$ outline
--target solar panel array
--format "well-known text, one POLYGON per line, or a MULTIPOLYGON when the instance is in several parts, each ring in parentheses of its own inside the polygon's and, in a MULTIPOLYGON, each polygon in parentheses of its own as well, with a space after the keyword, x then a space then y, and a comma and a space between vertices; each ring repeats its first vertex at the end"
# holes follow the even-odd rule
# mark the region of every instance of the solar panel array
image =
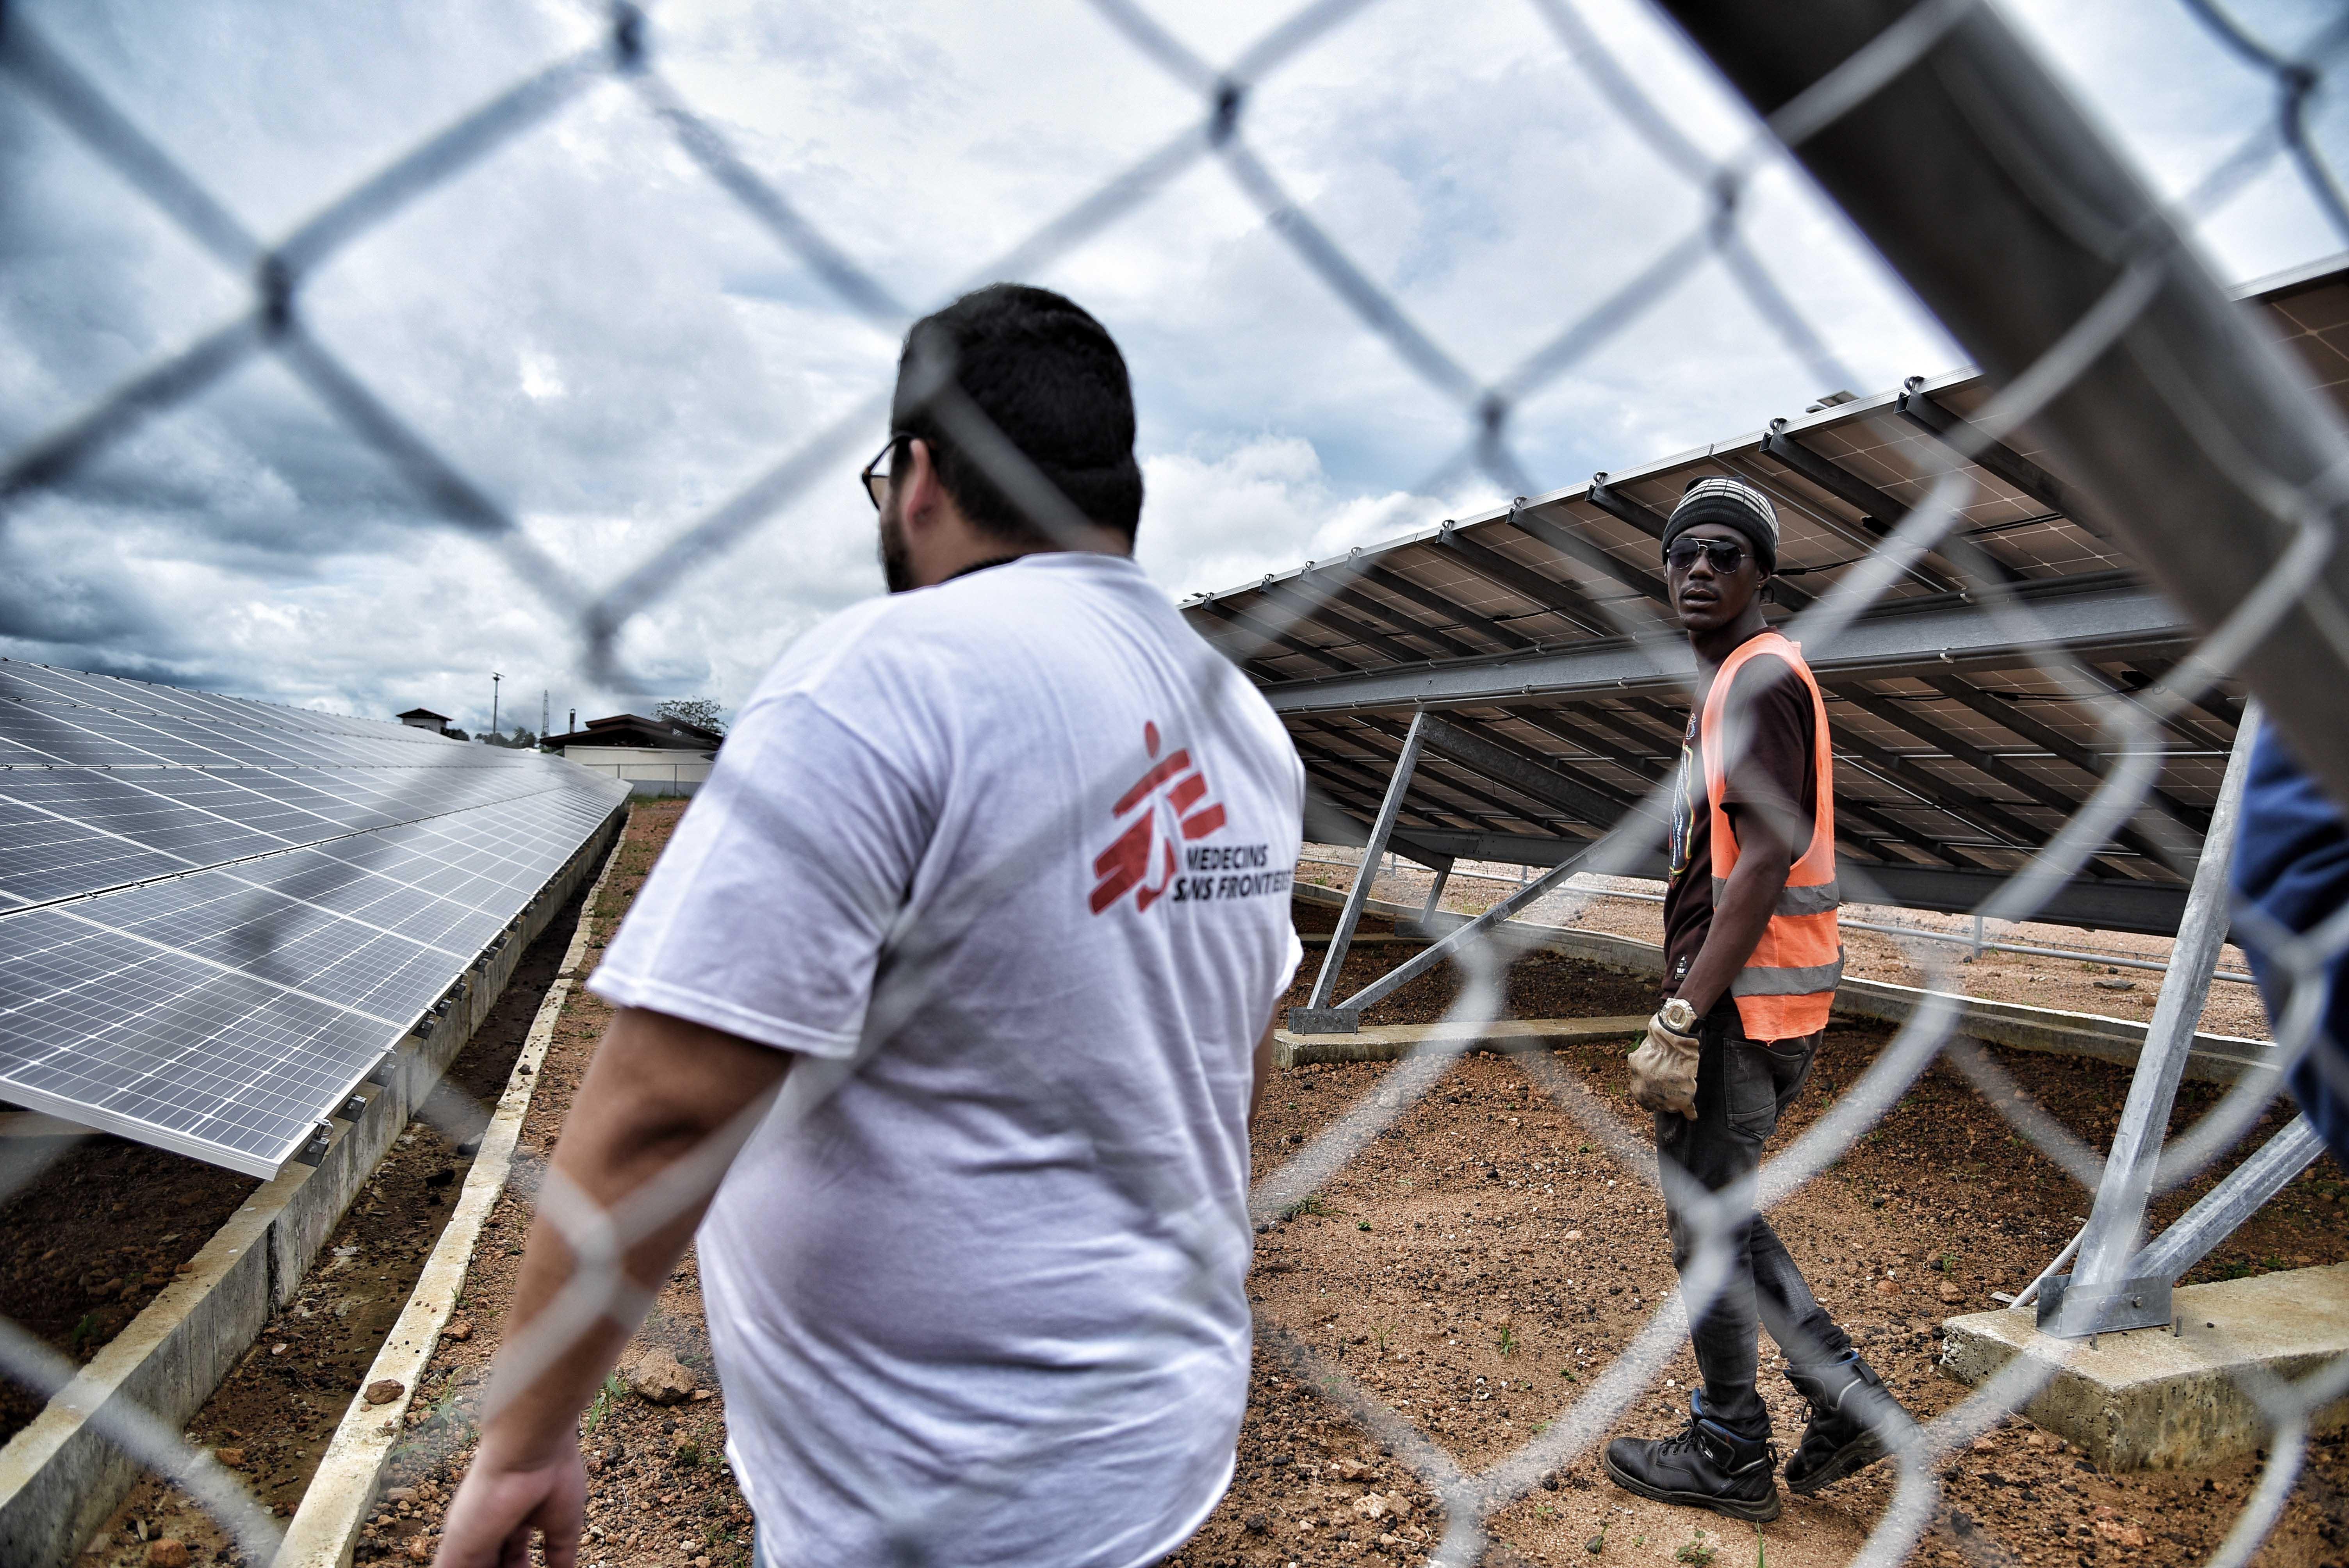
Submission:
POLYGON ((626 797, 626 785, 537 753, 459 743, 428 731, 0 659, 0 1098, 256 1175, 274 1175, 427 1010, 446 994, 626 797))
MULTIPOLYGON (((1393 848, 1432 864, 1451 855, 1551 865, 1595 843, 1677 766, 1690 678, 1658 562, 1662 521, 1693 478, 1732 475, 1771 496, 1784 530, 1771 620, 1783 623, 1855 568, 1926 494, 1988 392, 1969 372, 1819 407, 1751 433, 1186 603, 1191 624, 1245 666, 1291 731, 1314 787, 1319 834, 1361 843, 1397 764, 1414 709, 1442 713, 1397 819, 1393 848)), ((1968 590, 1952 551, 2002 581, 2071 668, 2118 693, 2158 682, 2197 641, 2185 617, 2151 593, 2109 528, 2071 506, 2071 492, 2026 428, 1967 466, 1977 488, 1949 542, 1920 561, 1831 645, 1806 650, 1825 686, 1837 748, 1836 808, 1843 863, 1900 903, 1951 911, 1970 909, 2044 846, 2117 758, 2094 706, 2035 663, 2033 646, 1968 590)), ((2172 930, 2242 708, 2241 686, 2228 680, 2163 727, 2158 780, 2145 806, 2049 906, 2048 918, 2132 930, 2172 930)), ((2349 407, 2349 272, 2336 260, 2249 291, 2324 392, 2349 407)))

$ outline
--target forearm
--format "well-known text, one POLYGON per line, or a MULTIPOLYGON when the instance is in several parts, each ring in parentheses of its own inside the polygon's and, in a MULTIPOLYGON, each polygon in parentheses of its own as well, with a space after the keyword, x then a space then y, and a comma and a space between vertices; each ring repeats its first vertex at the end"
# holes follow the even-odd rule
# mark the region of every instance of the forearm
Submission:
POLYGON ((1278 1026, 1278 1013, 1273 1019, 1268 1023, 1254 1050, 1252 1062, 1253 1075, 1247 1124, 1250 1131, 1254 1130, 1271 1069, 1278 1026))
MULTIPOLYGON (((739 1118, 781 1078, 790 1058, 781 1053, 663 1016, 623 1009, 607 1031, 563 1131, 551 1172, 606 1217, 710 1140, 747 1132, 739 1118)), ((561 1336, 565 1350, 524 1387, 512 1390, 484 1431, 484 1444, 509 1464, 526 1465, 554 1458, 574 1442, 576 1418, 608 1372, 648 1300, 688 1246, 723 1168, 722 1161, 677 1195, 670 1212, 624 1251, 617 1279, 592 1280, 585 1310, 562 1297, 578 1274, 576 1254, 546 1203, 532 1229, 518 1281, 507 1335, 509 1357, 538 1329, 561 1336)))
POLYGON ((1702 1017, 1720 1001, 1761 940, 1786 882, 1790 861, 1785 854, 1761 846, 1742 855, 1723 888, 1704 942, 1678 992, 1702 1017))

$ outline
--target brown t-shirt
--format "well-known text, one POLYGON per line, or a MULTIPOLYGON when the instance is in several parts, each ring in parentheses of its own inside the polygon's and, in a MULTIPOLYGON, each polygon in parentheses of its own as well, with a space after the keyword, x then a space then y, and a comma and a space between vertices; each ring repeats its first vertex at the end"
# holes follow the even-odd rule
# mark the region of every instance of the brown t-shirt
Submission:
MULTIPOLYGON (((1782 810, 1792 801, 1800 821, 1788 829, 1797 857, 1806 848, 1816 802, 1813 708, 1809 691, 1783 659, 1760 654, 1739 669, 1723 711, 1724 743, 1736 757, 1738 738, 1750 722, 1753 731, 1724 782, 1723 805, 1782 810)), ((1699 733, 1702 693, 1686 726, 1676 785, 1668 849, 1669 877, 1664 904, 1665 997, 1673 996, 1705 942, 1713 915, 1711 822, 1699 733)), ((1733 1002, 1724 994, 1711 1016, 1725 1023, 1734 1018, 1733 1002)))

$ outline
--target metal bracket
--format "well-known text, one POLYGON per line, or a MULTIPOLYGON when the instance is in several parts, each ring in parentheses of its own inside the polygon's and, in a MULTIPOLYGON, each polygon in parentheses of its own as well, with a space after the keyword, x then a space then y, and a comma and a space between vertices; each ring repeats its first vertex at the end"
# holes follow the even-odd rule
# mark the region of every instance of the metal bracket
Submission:
POLYGON ((1300 1035, 1334 1035, 1358 1033, 1361 1026, 1361 1009, 1342 1007, 1296 1007, 1287 1012, 1285 1023, 1290 1032, 1300 1035))
POLYGON ((2173 1316, 2171 1280, 2158 1275, 2127 1279, 2109 1287, 2070 1291, 2073 1274, 2052 1275, 2042 1285, 2037 1299, 2037 1326, 2044 1333, 2062 1337, 2078 1337, 2139 1328, 2170 1326, 2173 1316))
POLYGON ((362 1117, 371 1103, 369 1097, 355 1093, 347 1098, 336 1115, 347 1121, 355 1122, 362 1117))
POLYGON ((318 1123, 311 1137, 294 1158, 295 1161, 315 1167, 323 1161, 331 1144, 332 1131, 331 1122, 323 1121, 318 1123))

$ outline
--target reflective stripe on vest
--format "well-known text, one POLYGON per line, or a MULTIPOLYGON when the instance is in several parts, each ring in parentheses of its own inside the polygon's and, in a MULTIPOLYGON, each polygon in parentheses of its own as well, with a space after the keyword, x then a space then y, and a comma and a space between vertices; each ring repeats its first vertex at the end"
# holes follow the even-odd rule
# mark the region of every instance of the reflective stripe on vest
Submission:
POLYGON ((1840 980, 1843 965, 1843 953, 1839 945, 1836 961, 1809 968, 1764 967, 1746 966, 1733 980, 1730 990, 1733 996, 1765 995, 1809 995, 1823 988, 1830 994, 1840 980))
MULTIPOLYGON (((1782 890, 1774 913, 1783 915, 1800 916, 1829 913, 1838 909, 1841 902, 1838 883, 1832 880, 1826 883, 1805 887, 1789 886, 1782 890)), ((1713 905, 1718 909, 1727 889, 1727 878, 1717 876, 1713 878, 1713 905)))
POLYGON ((1823 696, 1797 646, 1776 631, 1764 631, 1734 649, 1715 675, 1700 716, 1699 738, 1710 815, 1714 902, 1717 910, 1740 853, 1723 799, 1728 777, 1721 740, 1729 694, 1739 671, 1754 657, 1767 655, 1782 660, 1810 693, 1814 719, 1815 813, 1810 841, 1794 862, 1764 934, 1730 987, 1746 1037, 1761 1041, 1799 1037, 1825 1028, 1844 962, 1836 912, 1840 903, 1835 861, 1832 751, 1823 696))

